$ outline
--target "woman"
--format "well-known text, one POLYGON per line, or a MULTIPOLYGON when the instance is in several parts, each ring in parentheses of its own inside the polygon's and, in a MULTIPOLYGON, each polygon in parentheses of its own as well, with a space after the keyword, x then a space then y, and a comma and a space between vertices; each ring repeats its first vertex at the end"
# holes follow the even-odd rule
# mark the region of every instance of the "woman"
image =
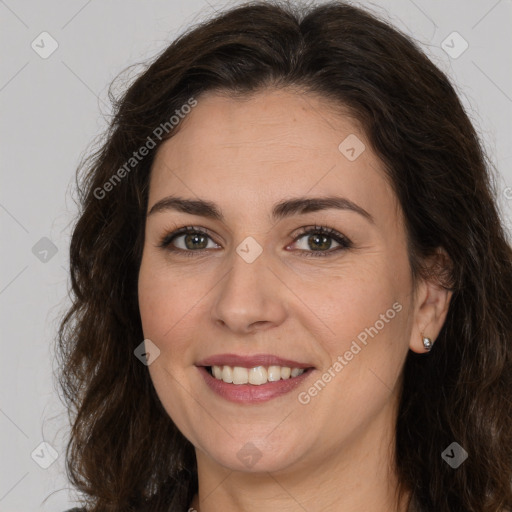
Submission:
POLYGON ((81 190, 82 209, 71 240, 71 272, 74 304, 62 322, 59 343, 62 365, 61 386, 75 415, 67 456, 68 473, 89 511, 226 511, 245 510, 494 512, 512 510, 511 251, 496 209, 494 192, 481 144, 449 81, 406 36, 362 10, 339 2, 308 8, 254 2, 225 12, 176 39, 135 81, 120 101, 105 144, 89 161, 81 190))

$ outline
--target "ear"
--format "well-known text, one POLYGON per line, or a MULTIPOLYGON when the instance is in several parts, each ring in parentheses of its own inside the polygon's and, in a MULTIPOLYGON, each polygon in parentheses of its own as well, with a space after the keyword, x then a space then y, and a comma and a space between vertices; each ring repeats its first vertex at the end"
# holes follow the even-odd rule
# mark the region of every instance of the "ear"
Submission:
POLYGON ((438 276, 446 273, 451 267, 451 261, 444 249, 439 248, 434 256, 430 257, 427 262, 429 270, 427 274, 427 278, 422 278, 417 284, 413 312, 413 322, 409 347, 413 351, 417 353, 424 353, 428 352, 423 343, 423 337, 428 337, 434 343, 438 336, 445 321, 448 311, 450 302, 453 292, 441 286, 438 280, 438 276))

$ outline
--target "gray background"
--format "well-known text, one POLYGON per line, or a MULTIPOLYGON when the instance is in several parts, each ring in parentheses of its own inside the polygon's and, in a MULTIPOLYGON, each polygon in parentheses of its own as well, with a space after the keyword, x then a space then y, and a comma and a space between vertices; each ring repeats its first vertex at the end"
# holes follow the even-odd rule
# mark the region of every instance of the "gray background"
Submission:
MULTIPOLYGON (((71 223, 76 210, 73 191, 75 169, 95 138, 105 128, 110 110, 106 89, 114 77, 128 66, 154 56, 188 26, 199 22, 225 6, 239 3, 199 0, 110 0, 32 1, 0 0, 0 42, 3 49, 0 76, 1 132, 0 136, 2 183, 0 191, 0 217, 2 236, 0 287, 1 336, 0 437, 2 460, 0 467, 0 511, 62 511, 75 503, 64 473, 64 447, 69 428, 66 413, 58 397, 53 378, 55 365, 53 344, 60 314, 67 308, 68 251, 71 223), (39 35, 46 30, 58 44, 58 49, 45 60, 31 47, 32 41, 40 53, 51 49, 49 37, 39 35), (40 444, 46 441, 59 456, 46 470, 39 465, 51 462, 51 449, 40 444)), ((512 70, 510 54, 512 47, 512 0, 383 0, 358 3, 369 7, 418 40, 434 62, 452 78, 498 172, 499 204, 509 230, 512 216, 512 136, 512 70), (464 42, 451 34, 456 30, 470 46, 457 58, 464 42), (451 45, 449 56, 441 45, 451 45)))

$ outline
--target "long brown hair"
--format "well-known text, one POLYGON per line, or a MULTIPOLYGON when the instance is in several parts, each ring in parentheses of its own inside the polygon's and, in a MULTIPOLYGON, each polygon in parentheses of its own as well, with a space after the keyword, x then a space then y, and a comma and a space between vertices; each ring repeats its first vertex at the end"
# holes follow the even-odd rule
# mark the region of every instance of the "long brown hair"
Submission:
POLYGON ((160 144, 180 129, 168 120, 192 99, 199 102, 204 91, 220 90, 235 96, 264 91, 268 87, 291 87, 322 96, 344 108, 362 123, 373 150, 382 161, 405 215, 411 268, 415 279, 429 276, 421 262, 442 247, 455 265, 436 269, 440 284, 453 290, 448 316, 432 351, 427 355, 409 354, 405 363, 403 387, 396 429, 396 464, 402 489, 410 490, 421 510, 440 512, 495 512, 512 508, 512 255, 497 209, 492 169, 472 125, 447 77, 427 58, 414 41, 366 11, 338 2, 308 8, 273 2, 253 2, 230 9, 184 33, 160 54, 115 102, 114 118, 101 146, 81 165, 79 177, 80 214, 73 231, 69 255, 73 303, 60 324, 58 343, 59 380, 73 425, 65 459, 69 477, 91 512, 186 510, 198 486, 194 447, 176 428, 157 397, 147 368, 133 354, 143 339, 137 296, 137 281, 143 246, 148 187, 152 162, 160 144), (469 458, 455 470, 440 455, 454 441, 468 452, 469 458), (149 144, 149 138, 155 142, 148 155, 135 161, 129 160, 137 149, 149 144), (164 125, 169 129, 158 139, 155 128, 164 125))

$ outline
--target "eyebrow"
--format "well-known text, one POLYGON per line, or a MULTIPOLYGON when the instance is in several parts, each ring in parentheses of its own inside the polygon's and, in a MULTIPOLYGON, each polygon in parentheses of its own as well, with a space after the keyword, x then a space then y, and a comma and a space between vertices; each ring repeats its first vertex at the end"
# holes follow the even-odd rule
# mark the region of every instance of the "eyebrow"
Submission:
MULTIPOLYGON (((272 210, 272 220, 277 221, 298 214, 304 214, 329 209, 336 209, 347 210, 355 212, 366 218, 371 224, 375 222, 373 217, 364 209, 353 202, 346 198, 334 196, 327 196, 325 197, 300 197, 283 201, 275 204, 272 210)), ((220 210, 215 203, 206 200, 198 199, 189 199, 173 196, 169 196, 160 200, 153 205, 147 215, 147 217, 156 213, 172 210, 208 218, 224 222, 224 217, 220 210)))

